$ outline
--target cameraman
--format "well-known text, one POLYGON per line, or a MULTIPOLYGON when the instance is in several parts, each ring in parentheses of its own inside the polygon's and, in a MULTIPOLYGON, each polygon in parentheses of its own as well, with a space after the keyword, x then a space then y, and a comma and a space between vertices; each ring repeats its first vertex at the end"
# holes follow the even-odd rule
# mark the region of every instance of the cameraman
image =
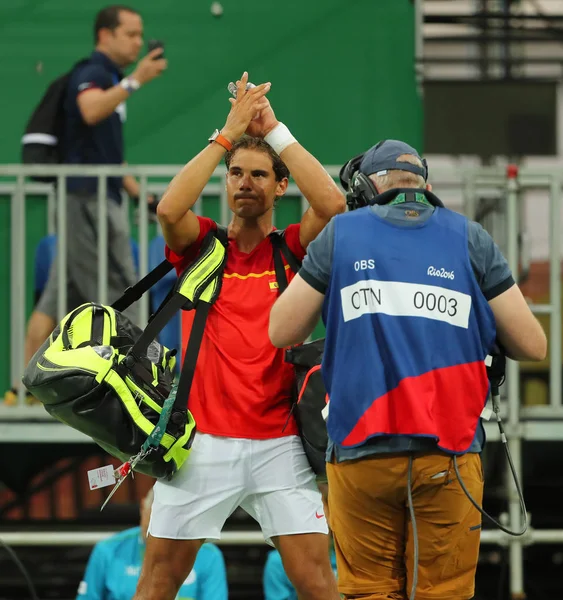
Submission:
POLYGON ((347 598, 405 598, 406 591, 415 590, 417 600, 465 600, 473 597, 482 516, 466 496, 457 479, 456 468, 470 494, 481 504, 484 487, 480 456, 485 439, 480 417, 490 387, 484 362, 497 337, 509 357, 518 360, 543 360, 547 350, 546 335, 530 310, 499 249, 480 225, 444 207, 427 183, 427 168, 415 149, 402 142, 387 139, 347 164, 340 174, 352 208, 365 207, 335 217, 310 246, 302 268, 272 309, 270 320, 270 339, 279 348, 304 341, 312 331, 322 310, 327 330, 322 370, 329 398, 327 473, 329 485, 330 526, 335 539, 340 592, 347 598))

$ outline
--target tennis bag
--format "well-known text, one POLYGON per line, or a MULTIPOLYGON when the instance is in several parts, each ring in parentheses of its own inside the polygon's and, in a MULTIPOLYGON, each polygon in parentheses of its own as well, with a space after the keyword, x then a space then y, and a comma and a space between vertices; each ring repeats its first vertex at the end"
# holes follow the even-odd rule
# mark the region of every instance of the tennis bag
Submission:
POLYGON ((303 445, 309 464, 317 476, 326 476, 326 453, 328 442, 328 437, 326 423, 323 412, 328 402, 328 398, 321 372, 321 366, 325 339, 319 339, 286 350, 285 359, 294 366, 296 378, 296 390, 292 409, 295 415, 303 445))
POLYGON ((86 303, 67 314, 48 339, 35 354, 24 373, 23 382, 27 389, 42 402, 48 413, 58 420, 87 435, 112 456, 131 464, 132 469, 157 478, 171 478, 182 466, 189 455, 196 429, 196 425, 187 404, 207 316, 210 308, 219 295, 226 258, 227 235, 223 227, 205 236, 198 257, 181 275, 167 297, 153 315, 144 331, 135 325, 122 313, 174 267, 165 260, 110 306, 94 303, 86 303), (155 341, 160 331, 179 309, 196 311, 194 322, 178 384, 174 384, 175 349, 167 349, 155 341))
MULTIPOLYGON (((326 452, 328 441, 327 429, 323 411, 327 404, 327 395, 321 372, 321 365, 324 348, 324 339, 320 339, 287 349, 285 353, 285 360, 294 366, 296 382, 292 403, 291 411, 295 416, 299 432, 308 461, 315 474, 322 477, 326 475, 326 452)), ((293 271, 297 273, 300 267, 299 261, 291 252, 281 236, 272 236, 272 243, 280 252, 274 252, 274 262, 280 294, 287 288, 288 283, 280 253, 285 257, 287 262, 293 271)))

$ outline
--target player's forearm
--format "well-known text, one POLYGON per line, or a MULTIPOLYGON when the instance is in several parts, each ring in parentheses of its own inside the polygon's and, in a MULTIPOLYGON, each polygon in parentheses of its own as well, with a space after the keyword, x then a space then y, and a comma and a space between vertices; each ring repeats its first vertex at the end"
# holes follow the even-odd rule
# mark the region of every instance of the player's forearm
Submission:
POLYGON ((157 212, 160 221, 170 224, 177 223, 193 206, 200 196, 226 151, 222 146, 216 143, 212 143, 203 150, 184 167, 173 179, 160 201, 157 212))
POLYGON ((287 166, 295 182, 315 213, 328 221, 335 215, 344 211, 346 206, 344 196, 338 187, 317 159, 298 143, 293 143, 281 152, 281 157, 287 166))

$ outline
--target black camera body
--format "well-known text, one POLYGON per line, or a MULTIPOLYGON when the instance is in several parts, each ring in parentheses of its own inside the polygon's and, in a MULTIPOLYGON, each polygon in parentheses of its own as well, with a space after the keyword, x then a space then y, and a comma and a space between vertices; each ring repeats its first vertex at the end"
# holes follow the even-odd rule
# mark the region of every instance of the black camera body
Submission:
POLYGON ((506 374, 506 353, 497 339, 489 352, 489 360, 486 361, 487 376, 491 386, 491 391, 493 395, 498 395, 498 388, 504 383, 506 374))

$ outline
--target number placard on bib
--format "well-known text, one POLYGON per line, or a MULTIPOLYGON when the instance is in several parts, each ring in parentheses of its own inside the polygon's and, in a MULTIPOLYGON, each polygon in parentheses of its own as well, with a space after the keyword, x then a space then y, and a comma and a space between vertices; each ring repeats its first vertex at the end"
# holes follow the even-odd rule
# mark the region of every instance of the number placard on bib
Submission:
POLYGON ((366 314, 382 313, 392 316, 403 316, 418 317, 441 321, 459 327, 467 329, 472 303, 472 299, 470 295, 438 286, 390 281, 365 280, 341 289, 341 297, 344 322, 356 319, 366 314))

